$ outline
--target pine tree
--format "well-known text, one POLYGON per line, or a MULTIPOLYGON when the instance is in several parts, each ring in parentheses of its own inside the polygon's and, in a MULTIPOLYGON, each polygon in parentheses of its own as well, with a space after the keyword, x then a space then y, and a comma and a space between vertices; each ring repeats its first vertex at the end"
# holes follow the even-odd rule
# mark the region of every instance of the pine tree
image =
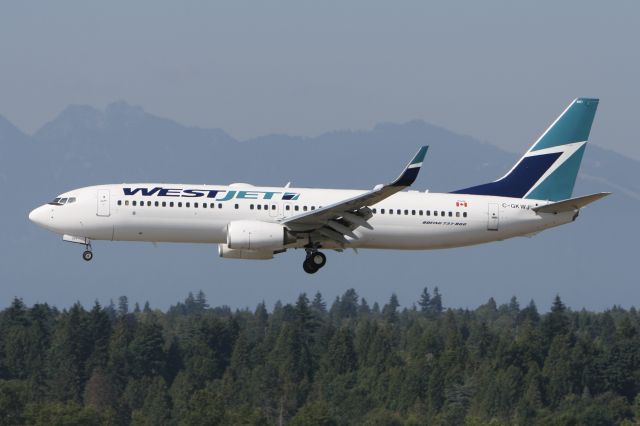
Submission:
POLYGON ((424 287, 424 288, 421 294, 420 299, 418 303, 421 312, 426 313, 430 312, 431 306, 431 297, 430 295, 427 287, 424 287))
POLYGON ((195 302, 197 307, 199 311, 203 311, 209 307, 206 297, 205 293, 201 290, 199 290, 196 296, 195 302))
POLYGON ((127 296, 120 296, 119 299, 117 314, 120 316, 124 316, 128 314, 129 310, 128 304, 128 300, 127 296))
POLYGON ((554 339, 554 337, 567 334, 569 330, 569 319, 566 313, 566 307, 558 295, 556 295, 549 314, 545 317, 542 324, 542 328, 549 342, 554 339))
POLYGON ((326 312, 326 304, 322 298, 322 294, 318 291, 315 295, 311 305, 312 309, 316 312, 320 314, 325 314, 326 312))
POLYGON ((338 319, 357 318, 358 306, 358 296, 355 290, 352 288, 346 291, 342 297, 339 304, 338 319))
POLYGON ((515 295, 511 297, 509 304, 509 311, 514 318, 519 314, 520 310, 520 306, 518 301, 515 295))
POLYGON ((434 289, 433 297, 431 299, 431 312, 435 315, 440 315, 443 311, 442 297, 437 286, 434 289))
POLYGON ((397 310, 399 306, 399 302, 396 294, 394 292, 390 298, 389 303, 384 306, 382 312, 383 317, 389 322, 393 322, 397 321, 398 317, 397 310))
POLYGON ((360 304, 358 310, 358 317, 361 318, 370 314, 371 310, 365 298, 363 298, 365 297, 361 298, 360 304))
POLYGON ((192 292, 190 291, 184 303, 185 307, 186 314, 190 314, 194 313, 198 311, 196 301, 194 296, 192 292))

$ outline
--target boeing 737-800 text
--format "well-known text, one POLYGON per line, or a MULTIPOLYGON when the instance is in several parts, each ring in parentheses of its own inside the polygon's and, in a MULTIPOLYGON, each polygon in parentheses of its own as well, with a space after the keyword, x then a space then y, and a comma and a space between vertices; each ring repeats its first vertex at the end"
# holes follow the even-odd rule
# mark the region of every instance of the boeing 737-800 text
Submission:
POLYGON ((387 185, 377 185, 371 190, 350 190, 277 187, 259 187, 246 184, 217 185, 143 184, 100 185, 76 189, 57 196, 54 200, 33 210, 29 215, 31 221, 63 236, 63 240, 86 245, 82 258, 92 260, 91 240, 202 243, 217 243, 220 257, 238 259, 268 259, 289 249, 304 249, 306 253, 302 268, 309 273, 315 273, 326 264, 326 258, 321 249, 342 251, 347 248, 422 250, 460 247, 534 234, 546 229, 574 221, 582 207, 607 195, 603 192, 571 199, 574 185, 598 103, 597 99, 580 98, 573 101, 504 177, 493 182, 446 193, 402 191, 414 182, 422 165, 428 146, 422 147, 397 179, 387 185))

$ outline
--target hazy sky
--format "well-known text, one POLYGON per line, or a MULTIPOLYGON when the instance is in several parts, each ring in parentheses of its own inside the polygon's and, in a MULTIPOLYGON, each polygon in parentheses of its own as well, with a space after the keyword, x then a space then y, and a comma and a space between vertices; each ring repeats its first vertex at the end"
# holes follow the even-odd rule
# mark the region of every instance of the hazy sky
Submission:
POLYGON ((223 128, 236 137, 245 138, 275 132, 312 135, 339 128, 368 128, 380 121, 405 121, 418 118, 491 142, 512 151, 522 151, 575 96, 590 96, 602 98, 591 141, 640 159, 637 129, 640 65, 640 1, 547 1, 525 2, 501 1, 440 2, 416 1, 204 1, 114 0, 102 2, 56 0, 43 2, 21 1, 3 2, 0 11, 0 113, 30 134, 72 102, 101 107, 120 98, 154 113, 197 126, 223 128))

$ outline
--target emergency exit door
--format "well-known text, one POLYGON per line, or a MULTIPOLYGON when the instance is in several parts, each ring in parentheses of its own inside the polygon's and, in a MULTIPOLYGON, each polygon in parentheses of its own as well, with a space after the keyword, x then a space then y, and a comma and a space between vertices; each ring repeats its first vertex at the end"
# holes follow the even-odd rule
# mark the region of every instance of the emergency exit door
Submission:
POLYGON ((102 189, 98 191, 97 202, 97 215, 100 216, 106 217, 110 216, 110 193, 108 189, 102 189))

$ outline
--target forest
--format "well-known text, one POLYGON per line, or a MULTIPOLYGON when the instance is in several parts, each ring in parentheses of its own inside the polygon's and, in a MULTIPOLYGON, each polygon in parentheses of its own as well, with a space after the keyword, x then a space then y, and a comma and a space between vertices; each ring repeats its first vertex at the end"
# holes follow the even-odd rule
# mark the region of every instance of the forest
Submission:
POLYGON ((573 311, 556 295, 549 313, 540 313, 532 300, 523 307, 514 296, 508 304, 497 305, 493 299, 475 309, 444 308, 443 295, 436 289, 425 288, 415 301, 399 301, 394 293, 384 305, 370 304, 351 289, 328 304, 320 293, 300 296, 290 303, 235 310, 225 306, 210 307, 202 290, 164 311, 136 304, 131 308, 125 296, 105 307, 96 302, 89 310, 78 303, 63 311, 45 303, 27 306, 18 298, 0 312, 0 425, 487 425, 583 425, 638 424, 640 420, 640 317, 635 308, 625 309, 615 306, 605 312, 573 311))

